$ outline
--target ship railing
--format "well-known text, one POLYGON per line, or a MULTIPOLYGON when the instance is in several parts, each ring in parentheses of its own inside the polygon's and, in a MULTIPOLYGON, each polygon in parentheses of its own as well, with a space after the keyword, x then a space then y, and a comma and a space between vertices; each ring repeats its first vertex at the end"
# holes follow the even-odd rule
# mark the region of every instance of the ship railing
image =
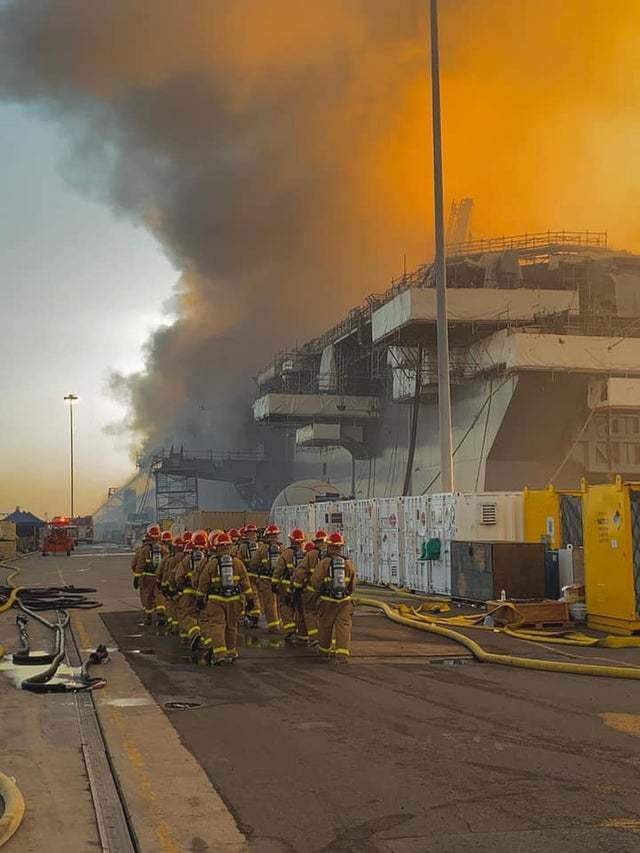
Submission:
POLYGON ((492 238, 480 239, 459 243, 452 243, 447 246, 447 257, 453 257, 463 255, 481 254, 487 252, 498 252, 513 249, 530 249, 556 245, 568 245, 603 249, 607 248, 607 232, 579 231, 554 231, 548 230, 547 232, 527 233, 517 235, 492 238))

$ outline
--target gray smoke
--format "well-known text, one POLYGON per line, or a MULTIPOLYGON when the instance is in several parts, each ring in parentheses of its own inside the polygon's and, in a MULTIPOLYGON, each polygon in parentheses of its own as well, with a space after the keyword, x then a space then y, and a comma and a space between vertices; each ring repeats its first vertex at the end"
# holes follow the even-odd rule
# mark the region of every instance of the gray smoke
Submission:
MULTIPOLYGON (((177 442, 200 447, 232 445, 246 441, 253 376, 276 351, 322 331, 367 292, 382 288, 401 265, 402 250, 422 245, 429 200, 407 221, 395 213, 385 193, 398 152, 394 131, 412 89, 424 86, 424 135, 427 111, 424 4, 418 0, 330 0, 306 4, 291 0, 128 0, 95 3, 84 0, 15 0, 0 5, 0 98, 31 104, 68 129, 71 149, 66 170, 74 182, 156 234, 181 275, 175 294, 176 323, 155 333, 146 347, 146 370, 130 377, 114 376, 113 389, 130 400, 130 428, 149 446, 177 442)), ((426 153, 422 137, 412 144, 426 153)))

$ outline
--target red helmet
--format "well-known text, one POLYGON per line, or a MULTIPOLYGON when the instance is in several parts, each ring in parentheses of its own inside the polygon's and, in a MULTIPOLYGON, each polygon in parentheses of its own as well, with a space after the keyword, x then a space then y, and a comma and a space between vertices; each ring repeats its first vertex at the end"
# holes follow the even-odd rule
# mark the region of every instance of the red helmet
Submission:
POLYGON ((329 535, 326 541, 328 546, 336 546, 340 547, 345 545, 345 540, 340 532, 334 532, 329 535))
POLYGON ((178 550, 179 550, 183 549, 184 543, 183 539, 179 536, 174 540, 174 547, 178 550))
POLYGON ((315 550, 315 546, 314 542, 306 542, 304 546, 304 552, 307 553, 313 550, 315 550))
POLYGON ((323 529, 318 529, 314 535, 313 540, 315 542, 325 542, 327 539, 327 532, 323 529))
POLYGON ((281 531, 277 524, 273 523, 267 526, 264 531, 264 535, 266 536, 279 535, 281 531))
POLYGON ((258 528, 257 527, 254 523, 251 522, 246 525, 244 529, 245 533, 257 533, 258 528))
POLYGON ((165 542, 171 543, 173 540, 172 533, 168 530, 166 530, 162 532, 161 539, 164 543, 165 542))
POLYGON ((188 541, 184 543, 184 551, 186 552, 190 552, 194 550, 194 545, 193 541, 189 540, 188 541))
POLYGON ((216 539, 219 532, 218 530, 213 530, 209 533, 208 538, 209 548, 214 548, 216 544, 216 539))
POLYGON ((148 537, 155 538, 161 538, 161 530, 158 524, 150 524, 147 528, 146 532, 148 537))
POLYGON ((185 530, 182 535, 183 542, 185 542, 185 543, 192 540, 193 534, 190 530, 185 530))
POLYGON ((215 542, 217 546, 229 546, 233 544, 232 538, 229 533, 222 531, 217 536, 215 542))
POLYGON ((246 533, 246 529, 243 525, 239 530, 239 537, 243 539, 246 533))
POLYGON ((305 539, 305 535, 303 531, 299 528, 294 528, 289 535, 289 539, 293 542, 302 543, 305 539))
POLYGON ((231 538, 232 542, 234 542, 238 540, 240 535, 238 529, 234 528, 230 528, 232 529, 229 529, 228 534, 231 538))
POLYGON ((202 529, 194 534, 192 539, 193 543, 196 548, 205 548, 207 545, 207 534, 202 529))

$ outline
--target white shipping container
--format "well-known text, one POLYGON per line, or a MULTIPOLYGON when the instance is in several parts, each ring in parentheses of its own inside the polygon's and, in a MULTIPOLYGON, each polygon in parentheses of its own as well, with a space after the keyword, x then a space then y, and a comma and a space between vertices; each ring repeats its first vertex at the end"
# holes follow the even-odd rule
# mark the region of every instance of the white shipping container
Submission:
POLYGON ((451 542, 455 540, 464 541, 524 541, 524 501, 522 492, 501 492, 467 493, 436 493, 430 496, 429 537, 441 539, 441 558, 437 561, 431 561, 429 591, 435 594, 451 594, 451 542))
POLYGON ((451 545, 450 541, 443 545, 439 560, 428 561, 428 590, 430 594, 445 595, 451 595, 451 545))
POLYGON ((370 583, 379 583, 378 561, 377 510, 376 501, 372 499, 360 499, 355 502, 355 512, 356 530, 354 560, 359 578, 370 583))
POLYGON ((425 495, 409 496, 402 498, 403 536, 403 570, 402 575, 404 584, 411 589, 426 592, 428 588, 428 576, 427 567, 420 559, 426 542, 428 538, 429 522, 429 496, 425 495))
POLYGON ((449 594, 451 583, 450 543, 453 537, 452 532, 454 528, 456 493, 438 493, 430 495, 429 508, 429 518, 427 534, 428 539, 435 538, 439 539, 441 544, 440 559, 428 561, 427 566, 428 573, 427 582, 428 593, 442 595, 449 594))
POLYGON ((402 498, 397 498, 376 498, 378 521, 378 546, 379 552, 378 556, 380 568, 380 583, 389 584, 397 585, 403 583, 401 568, 402 538, 402 498))
POLYGON ((455 540, 468 541, 522 541, 524 537, 524 502, 522 492, 487 492, 478 494, 454 492, 421 496, 369 499, 354 501, 331 501, 294 507, 278 507, 273 514, 285 537, 295 527, 301 527, 310 538, 317 528, 323 528, 329 533, 340 530, 347 542, 347 553, 354 559, 360 579, 373 583, 405 585, 414 590, 443 595, 451 594, 451 542, 455 540), (438 538, 441 544, 440 560, 426 561, 420 559, 430 538, 438 538))
POLYGON ((321 528, 328 533, 334 532, 340 528, 340 524, 335 521, 338 515, 338 501, 324 501, 315 505, 315 523, 316 529, 321 528))
POLYGON ((343 535, 346 541, 345 555, 354 558, 357 549, 356 542, 356 500, 342 501, 336 503, 336 513, 341 515, 342 519, 338 528, 343 535))
POLYGON ((446 533, 453 539, 464 541, 524 541, 524 500, 522 492, 499 492, 467 493, 453 492, 430 495, 431 517, 430 527, 432 531, 438 530, 446 533))

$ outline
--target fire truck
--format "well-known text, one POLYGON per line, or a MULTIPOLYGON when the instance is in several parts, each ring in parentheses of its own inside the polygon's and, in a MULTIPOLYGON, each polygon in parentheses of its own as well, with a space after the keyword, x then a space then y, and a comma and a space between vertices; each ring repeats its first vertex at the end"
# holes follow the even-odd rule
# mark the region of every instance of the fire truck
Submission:
POLYGON ((74 531, 70 518, 63 516, 55 516, 43 529, 42 552, 42 556, 47 556, 47 554, 58 554, 65 553, 68 557, 75 546, 74 531))

